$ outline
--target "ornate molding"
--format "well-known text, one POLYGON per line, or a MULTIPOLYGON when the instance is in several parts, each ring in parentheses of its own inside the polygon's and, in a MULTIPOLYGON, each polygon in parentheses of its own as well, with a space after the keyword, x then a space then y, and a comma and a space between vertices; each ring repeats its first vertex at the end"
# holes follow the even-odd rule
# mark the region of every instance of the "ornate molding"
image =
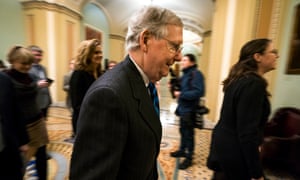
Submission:
POLYGON ((65 14, 79 20, 83 18, 82 17, 81 13, 69 8, 66 6, 60 4, 47 2, 45 1, 39 1, 32 0, 28 1, 21 1, 21 3, 23 7, 24 10, 37 9, 41 9, 49 11, 54 11, 65 14))
POLYGON ((118 35, 113 34, 109 34, 109 38, 112 39, 123 41, 125 41, 125 37, 118 35))

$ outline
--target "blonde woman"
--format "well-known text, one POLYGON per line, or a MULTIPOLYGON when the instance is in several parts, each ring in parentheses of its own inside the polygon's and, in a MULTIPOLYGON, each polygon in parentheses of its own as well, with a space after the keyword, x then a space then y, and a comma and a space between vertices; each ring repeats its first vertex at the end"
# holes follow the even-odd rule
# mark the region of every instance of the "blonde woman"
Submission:
POLYGON ((76 127, 81 105, 86 92, 90 86, 101 74, 101 63, 103 58, 103 54, 101 45, 99 40, 95 39, 90 40, 86 40, 81 42, 78 50, 77 56, 75 58, 74 71, 71 78, 70 83, 70 95, 73 111, 72 117, 73 137, 76 135, 76 127))
POLYGON ((27 132, 29 136, 29 150, 25 154, 25 158, 27 163, 34 155, 36 159, 36 166, 39 180, 46 180, 47 175, 47 171, 46 146, 49 141, 46 126, 43 115, 35 100, 37 96, 39 87, 38 82, 34 80, 29 71, 34 61, 34 57, 32 53, 27 49, 21 46, 12 47, 7 56, 8 60, 11 65, 11 68, 5 71, 11 79, 13 83, 15 89, 18 109, 20 110, 19 115, 22 119, 26 125, 27 132))

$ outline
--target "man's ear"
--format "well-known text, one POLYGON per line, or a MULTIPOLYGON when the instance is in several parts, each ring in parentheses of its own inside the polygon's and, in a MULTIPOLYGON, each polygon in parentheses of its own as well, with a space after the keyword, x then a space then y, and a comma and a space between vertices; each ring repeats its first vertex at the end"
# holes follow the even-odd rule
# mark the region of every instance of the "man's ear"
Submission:
POLYGON ((145 30, 141 32, 139 42, 141 49, 141 50, 146 52, 147 50, 147 45, 150 35, 149 31, 147 30, 145 30))

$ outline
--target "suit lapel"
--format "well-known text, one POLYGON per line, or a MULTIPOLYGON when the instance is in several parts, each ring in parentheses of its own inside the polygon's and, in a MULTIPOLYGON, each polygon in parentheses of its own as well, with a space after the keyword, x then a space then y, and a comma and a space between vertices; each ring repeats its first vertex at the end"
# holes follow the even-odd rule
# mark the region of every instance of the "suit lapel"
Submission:
POLYGON ((159 118, 157 115, 155 110, 150 96, 149 96, 147 88, 146 88, 141 76, 135 66, 127 56, 126 60, 128 64, 126 64, 130 67, 129 74, 129 78, 130 86, 132 87, 133 91, 132 90, 133 96, 137 101, 139 109, 138 110, 146 124, 147 124, 154 133, 157 141, 158 147, 159 149, 161 140, 162 130, 161 123, 159 118))

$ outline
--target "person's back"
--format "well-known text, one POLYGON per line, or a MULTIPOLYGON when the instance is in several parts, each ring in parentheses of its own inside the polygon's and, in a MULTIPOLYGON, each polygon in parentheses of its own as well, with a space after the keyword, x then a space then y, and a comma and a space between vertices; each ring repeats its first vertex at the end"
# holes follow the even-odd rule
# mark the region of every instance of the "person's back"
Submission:
MULTIPOLYGON (((14 94, 14 88, 12 83, 9 77, 5 73, 0 72, 0 84, 1 88, 0 95, 0 163, 0 179, 6 179, 23 180, 23 173, 22 169, 24 168, 20 150, 22 150, 21 146, 28 143, 28 134, 27 136, 25 125, 18 116, 18 114, 16 102, 16 98, 14 94), (8 161, 10 163, 4 163, 8 161)), ((27 147, 24 146, 23 151, 27 150, 27 147)))

